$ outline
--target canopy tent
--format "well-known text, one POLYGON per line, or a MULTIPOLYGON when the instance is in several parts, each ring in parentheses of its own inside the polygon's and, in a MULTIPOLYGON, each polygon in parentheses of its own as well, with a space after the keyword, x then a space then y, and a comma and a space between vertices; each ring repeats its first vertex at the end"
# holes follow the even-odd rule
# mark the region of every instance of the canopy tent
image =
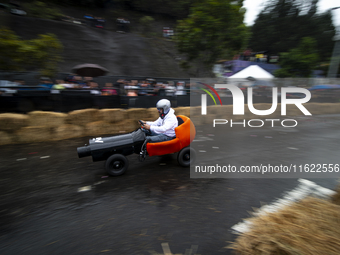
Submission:
POLYGON ((273 79, 274 77, 274 76, 262 68, 256 65, 250 65, 250 66, 229 77, 229 79, 231 78, 242 79, 246 78, 261 79, 273 79))

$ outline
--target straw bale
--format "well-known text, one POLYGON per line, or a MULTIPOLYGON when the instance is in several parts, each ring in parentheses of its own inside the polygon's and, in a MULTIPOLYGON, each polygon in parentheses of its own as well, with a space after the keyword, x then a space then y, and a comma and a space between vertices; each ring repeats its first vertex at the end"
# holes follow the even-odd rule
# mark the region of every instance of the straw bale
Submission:
POLYGON ((116 128, 117 133, 126 133, 131 132, 135 130, 140 127, 140 126, 137 120, 127 119, 115 124, 116 125, 115 130, 116 128))
POLYGON ((29 123, 28 119, 29 119, 27 115, 22 114, 4 113, 2 114, 0 114, 0 130, 5 131, 14 131, 19 129, 28 125, 29 123))
POLYGON ((0 145, 4 145, 11 144, 12 142, 12 137, 9 133, 2 131, 0 131, 0 145))
POLYGON ((174 108, 176 116, 177 115, 183 115, 189 117, 190 117, 190 107, 177 107, 175 108, 174 108))
POLYGON ((332 202, 335 204, 340 205, 340 187, 339 185, 335 191, 337 192, 331 197, 332 202))
POLYGON ((278 212, 273 213, 269 213, 248 219, 251 223, 250 230, 239 236, 229 247, 237 253, 235 254, 246 255, 273 255, 281 254, 318 255, 322 254, 333 255, 340 254, 340 206, 334 204, 329 201, 311 197, 309 197, 291 205, 288 205, 278 212))
POLYGON ((127 115, 125 110, 121 109, 103 109, 98 111, 98 119, 101 120, 112 123, 116 123, 125 119, 127 115))
MULTIPOLYGON (((145 110, 147 109, 141 108, 134 108, 126 110, 127 114, 127 118, 129 119, 138 121, 140 119, 144 119, 149 118, 149 113, 145 110)), ((154 109, 155 112, 158 112, 156 111, 158 110, 154 109)))
POLYGON ((113 134, 119 132, 119 131, 116 124, 114 124, 104 121, 95 121, 97 122, 92 122, 87 124, 86 127, 86 134, 89 136, 95 136, 107 134, 113 134))
POLYGON ((150 121, 154 121, 159 118, 159 114, 156 108, 150 108, 146 109, 146 110, 148 118, 145 119, 145 121, 149 120, 150 121))
POLYGON ((84 136, 85 132, 84 133, 84 128, 80 126, 69 124, 64 124, 54 129, 53 134, 53 140, 60 140, 67 139, 84 136))
POLYGON ((93 122, 98 120, 98 109, 83 109, 81 110, 76 110, 68 113, 68 115, 66 119, 66 124, 71 124, 75 125, 84 126, 88 123, 93 122))
POLYGON ((39 126, 56 127, 64 124, 67 116, 67 114, 54 112, 42 111, 34 111, 28 113, 30 126, 39 126))
POLYGON ((51 128, 43 126, 27 126, 29 127, 24 127, 20 129, 15 132, 16 137, 16 141, 20 143, 24 143, 39 142, 48 141, 52 139, 52 135, 51 128))

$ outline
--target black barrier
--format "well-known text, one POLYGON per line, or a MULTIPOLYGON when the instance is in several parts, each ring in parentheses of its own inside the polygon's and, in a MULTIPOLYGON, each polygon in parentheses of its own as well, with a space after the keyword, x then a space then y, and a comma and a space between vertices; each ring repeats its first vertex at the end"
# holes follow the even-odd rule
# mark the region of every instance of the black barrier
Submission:
MULTIPOLYGON (((147 96, 103 95, 99 94, 101 90, 20 90, 0 94, 0 112, 4 113, 8 112, 25 113, 38 110, 47 111, 64 112, 66 113, 75 110, 90 108, 104 109, 109 108, 121 108, 125 109, 132 108, 154 108, 158 100, 165 98, 170 100, 172 107, 195 106, 201 106, 201 101, 200 96, 190 97, 190 93, 199 93, 193 89, 187 95, 167 96, 160 96, 154 95, 147 96)), ((326 102, 331 103, 339 102, 339 98, 321 97, 319 98, 313 98, 308 102, 326 102)), ((272 97, 262 96, 253 96, 253 103, 272 103, 272 97)), ((233 100, 231 96, 220 97, 223 105, 229 105, 233 104, 233 100)), ((211 105, 215 104, 209 96, 206 104, 211 105)), ((278 98, 278 103, 280 103, 280 98, 278 98)))
POLYGON ((155 107, 157 102, 162 99, 167 99, 171 102, 171 106, 174 107, 178 107, 177 99, 178 98, 174 96, 172 97, 167 96, 163 97, 159 96, 138 96, 134 97, 126 96, 121 96, 121 107, 126 109, 129 108, 150 108, 155 107))

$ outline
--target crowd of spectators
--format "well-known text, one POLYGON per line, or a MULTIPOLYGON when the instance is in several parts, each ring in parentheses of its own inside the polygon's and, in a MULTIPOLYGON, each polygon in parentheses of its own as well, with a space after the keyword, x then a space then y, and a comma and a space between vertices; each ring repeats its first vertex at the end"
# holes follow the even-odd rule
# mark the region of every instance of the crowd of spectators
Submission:
POLYGON ((93 16, 92 14, 85 14, 84 17, 85 24, 90 26, 98 28, 103 28, 104 30, 106 21, 104 18, 100 17, 93 16))
MULTIPOLYGON (((171 96, 190 95, 190 83, 183 81, 157 81, 151 78, 140 80, 119 79, 111 82, 105 82, 105 84, 99 84, 91 77, 84 77, 76 75, 71 75, 62 79, 58 79, 53 82, 53 80, 47 77, 41 77, 38 85, 35 89, 42 90, 86 90, 91 91, 92 94, 105 95, 141 96, 171 96)), ((24 85, 17 82, 15 82, 19 85, 24 85)))
POLYGON ((246 49, 245 51, 241 53, 234 56, 233 60, 240 60, 256 62, 269 63, 275 64, 278 63, 279 59, 279 56, 275 55, 268 54, 266 51, 258 52, 254 52, 250 49, 246 49))

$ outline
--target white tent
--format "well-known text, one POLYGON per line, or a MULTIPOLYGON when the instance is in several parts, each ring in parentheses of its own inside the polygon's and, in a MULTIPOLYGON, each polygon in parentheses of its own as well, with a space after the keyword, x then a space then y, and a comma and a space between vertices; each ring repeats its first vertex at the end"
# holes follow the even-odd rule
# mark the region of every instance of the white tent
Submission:
POLYGON ((228 78, 239 78, 239 79, 251 77, 257 79, 270 79, 274 78, 274 76, 260 67, 256 65, 251 65, 246 68, 231 76, 228 78))

